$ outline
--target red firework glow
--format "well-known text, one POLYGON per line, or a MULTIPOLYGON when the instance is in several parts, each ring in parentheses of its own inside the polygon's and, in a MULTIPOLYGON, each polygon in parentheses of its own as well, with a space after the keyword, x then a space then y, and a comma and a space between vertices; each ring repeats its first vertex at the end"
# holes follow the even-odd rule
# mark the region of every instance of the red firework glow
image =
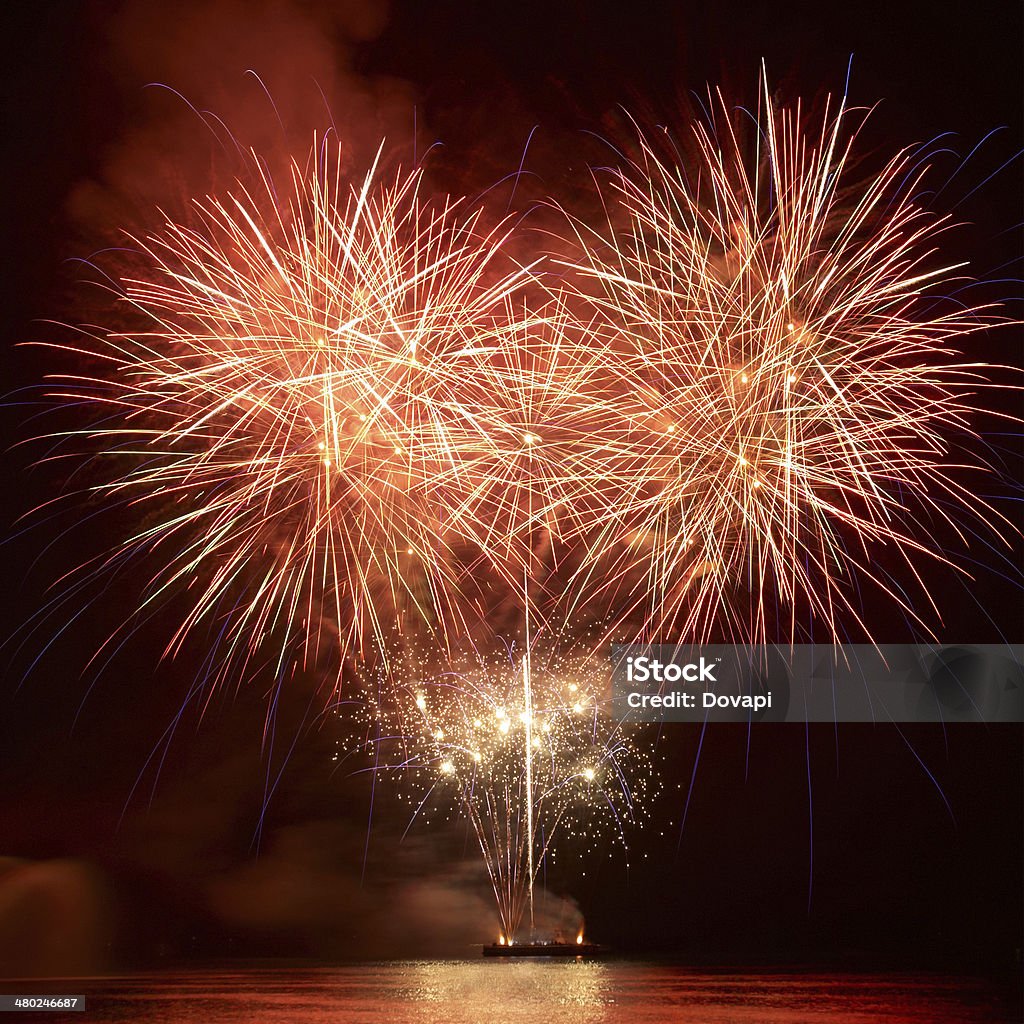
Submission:
POLYGON ((641 133, 639 157, 614 171, 605 190, 606 229, 567 217, 570 258, 514 260, 508 218, 487 230, 482 212, 458 201, 424 199, 422 172, 344 182, 336 145, 318 142, 282 191, 266 176, 219 199, 197 202, 195 224, 170 224, 139 243, 147 270, 121 280, 122 302, 139 327, 86 337, 85 350, 102 360, 102 374, 69 379, 59 395, 98 410, 91 438, 102 453, 133 464, 104 489, 110 498, 152 507, 154 513, 111 559, 148 549, 161 557, 144 602, 184 587, 193 596, 167 652, 203 624, 214 629, 224 650, 220 678, 242 666, 268 637, 276 650, 362 652, 371 637, 386 651, 392 630, 427 630, 443 648, 485 623, 498 594, 557 630, 583 609, 621 636, 766 639, 770 609, 807 606, 832 637, 859 620, 858 591, 869 584, 921 624, 902 587, 874 558, 884 546, 914 580, 920 556, 947 559, 922 521, 958 527, 965 517, 999 527, 999 515, 966 490, 950 438, 967 435, 973 394, 986 385, 988 367, 961 358, 954 347, 997 319, 990 311, 940 299, 963 272, 935 255, 949 219, 929 214, 913 200, 924 169, 905 151, 865 183, 850 180, 850 113, 826 107, 819 124, 773 103, 765 85, 752 155, 741 144, 722 100, 719 123, 693 126, 694 157, 662 156, 641 133))

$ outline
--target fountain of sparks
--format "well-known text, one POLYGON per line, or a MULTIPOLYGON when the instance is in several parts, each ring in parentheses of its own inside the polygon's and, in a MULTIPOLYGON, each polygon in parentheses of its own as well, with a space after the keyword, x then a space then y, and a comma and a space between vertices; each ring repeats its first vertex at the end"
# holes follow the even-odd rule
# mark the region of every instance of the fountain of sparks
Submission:
POLYGON ((533 936, 534 889, 542 864, 555 864, 563 841, 592 850, 610 833, 625 849, 628 829, 643 826, 645 802, 657 785, 653 769, 654 757, 626 725, 608 718, 604 700, 605 674, 587 662, 537 665, 537 651, 511 652, 500 662, 471 664, 463 670, 409 672, 401 684, 382 680, 380 690, 389 696, 365 704, 370 743, 362 748, 371 770, 394 781, 400 797, 412 805, 412 821, 465 820, 477 842, 497 905, 502 939, 510 944, 533 936))

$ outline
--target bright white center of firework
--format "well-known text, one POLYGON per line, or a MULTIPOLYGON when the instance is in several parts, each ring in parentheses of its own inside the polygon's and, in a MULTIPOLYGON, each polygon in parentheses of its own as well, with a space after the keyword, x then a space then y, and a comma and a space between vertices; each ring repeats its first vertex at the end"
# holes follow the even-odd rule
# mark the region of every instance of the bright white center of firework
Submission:
POLYGON ((582 703, 576 702, 573 707, 574 712, 581 713, 583 709, 582 703))
POLYGON ((426 710, 426 700, 424 696, 421 695, 416 698, 416 706, 421 710, 426 710))
POLYGON ((577 692, 578 688, 577 684, 571 682, 568 687, 570 693, 573 693, 577 692))
POLYGON ((454 771, 454 765, 450 761, 446 761, 441 764, 441 769, 442 773, 447 774, 452 774, 454 771))
POLYGON ((499 728, 502 733, 508 733, 510 728, 510 723, 507 718, 501 720, 499 728))
POLYGON ((435 731, 434 736, 435 740, 439 741, 443 739, 444 735, 443 731, 439 729, 439 730, 435 731))
POLYGON ((495 709, 495 717, 500 720, 504 719, 506 716, 506 711, 504 707, 499 707, 495 709))
POLYGON ((524 444, 528 446, 532 445, 537 442, 540 438, 536 435, 531 433, 526 433, 523 437, 524 444))
POLYGON ((473 752, 472 757, 475 762, 480 763, 482 759, 481 753, 477 752, 473 752))
POLYGON ((590 768, 586 768, 583 773, 583 774, 587 781, 593 781, 595 777, 595 773, 594 769, 590 768))
POLYGON ((544 722, 542 726, 542 730, 546 733, 550 732, 551 727, 548 722, 544 722))

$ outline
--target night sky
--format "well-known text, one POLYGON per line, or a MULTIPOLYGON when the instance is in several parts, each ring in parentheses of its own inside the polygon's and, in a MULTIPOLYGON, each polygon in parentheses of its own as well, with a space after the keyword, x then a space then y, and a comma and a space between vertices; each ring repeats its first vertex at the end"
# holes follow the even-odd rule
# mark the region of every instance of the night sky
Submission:
MULTIPOLYGON (((211 171, 210 143, 179 99, 145 84, 162 81, 222 116, 237 134, 272 149, 324 123, 323 91, 361 161, 383 135, 420 150, 436 141, 429 179, 439 187, 474 194, 517 168, 534 127, 525 164, 536 187, 573 200, 605 139, 622 130, 621 104, 649 123, 678 122, 712 83, 753 102, 761 58, 780 94, 815 99, 843 87, 852 53, 851 101, 879 105, 864 134, 866 159, 949 132, 948 145, 963 157, 993 129, 1001 129, 958 174, 955 157, 943 164, 952 180, 935 204, 966 224, 949 242, 999 298, 1021 295, 1021 10, 1001 2, 956 10, 929 3, 823 5, 643 4, 560 2, 484 6, 467 3, 238 3, 28 3, 4 12, 3 352, 3 632, 0 658, 0 973, 56 972, 264 955, 291 957, 470 955, 469 943, 493 940, 493 914, 465 833, 414 827, 404 842, 405 812, 378 792, 371 831, 367 782, 333 770, 334 725, 319 715, 319 679, 299 673, 281 701, 273 744, 260 751, 269 679, 215 697, 202 720, 190 706, 167 738, 198 665, 198 653, 158 666, 166 622, 143 629, 102 673, 86 665, 98 642, 126 618, 143 580, 129 571, 97 591, 78 617, 26 632, 53 582, 85 552, 100 550, 127 520, 36 516, 28 529, 18 518, 70 486, 63 464, 30 467, 48 448, 17 443, 48 429, 33 388, 51 368, 47 351, 15 345, 52 336, 48 321, 88 321, 99 299, 76 261, 116 241, 116 228, 204 183, 211 171), (280 126, 246 69, 257 68, 278 104, 280 126)), ((690 960, 930 964, 961 970, 1008 970, 1022 944, 1023 739, 1020 726, 784 726, 742 727, 666 728, 665 791, 626 863, 614 849, 550 880, 586 914, 589 935, 626 951, 675 953, 690 960)), ((943 613, 931 622, 942 642, 1021 641, 1020 546, 1001 553, 981 552, 974 582, 931 568, 925 579, 943 613)), ((975 340, 981 359, 1020 364, 1021 330, 1010 327, 975 340)), ((1019 479, 1021 446, 996 419, 979 424, 1019 479)), ((869 605, 865 612, 880 641, 911 641, 906 624, 869 605)), ((1020 411, 1010 390, 990 400, 1003 411, 1020 411)))

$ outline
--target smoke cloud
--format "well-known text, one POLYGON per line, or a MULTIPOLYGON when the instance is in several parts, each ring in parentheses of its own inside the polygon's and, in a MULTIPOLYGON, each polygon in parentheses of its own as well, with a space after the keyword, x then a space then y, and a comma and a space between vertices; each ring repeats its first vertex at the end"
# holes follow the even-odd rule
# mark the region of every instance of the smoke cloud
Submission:
POLYGON ((0 857, 0 977, 65 977, 96 973, 106 967, 109 944, 113 931, 109 889, 101 873, 89 864, 72 859, 40 862, 0 857))
POLYGON ((118 230, 150 227, 159 208, 176 217, 186 216, 191 198, 221 191, 254 172, 253 150, 274 179, 287 175, 290 159, 308 150, 314 135, 331 129, 340 140, 347 170, 366 168, 383 138, 412 150, 415 98, 410 84, 393 78, 360 74, 356 69, 358 47, 380 35, 388 21, 388 6, 378 0, 345 0, 339 3, 225 0, 168 4, 139 0, 128 4, 107 34, 109 52, 103 64, 123 107, 123 116, 96 175, 79 183, 70 197, 70 213, 86 239, 115 241, 118 230))

